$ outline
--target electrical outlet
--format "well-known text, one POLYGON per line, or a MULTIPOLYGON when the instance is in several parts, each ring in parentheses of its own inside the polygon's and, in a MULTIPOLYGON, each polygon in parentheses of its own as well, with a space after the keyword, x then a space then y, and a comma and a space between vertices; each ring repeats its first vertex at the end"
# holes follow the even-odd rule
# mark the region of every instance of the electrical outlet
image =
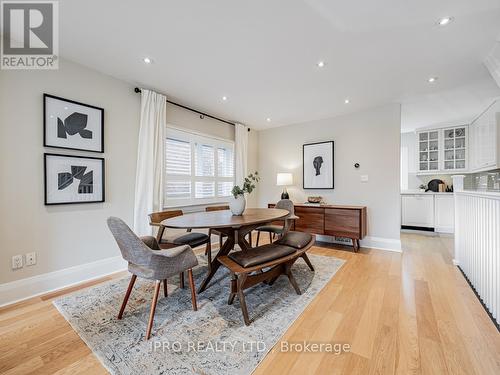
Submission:
POLYGON ((368 179, 368 175, 361 175, 360 177, 360 181, 363 182, 368 182, 369 178, 368 179))
POLYGON ((23 259, 22 255, 16 255, 12 257, 12 269, 19 269, 23 267, 23 259))
POLYGON ((37 261, 36 256, 36 252, 30 252, 32 253, 27 253, 25 256, 26 262, 26 266, 30 266, 35 265, 37 261))

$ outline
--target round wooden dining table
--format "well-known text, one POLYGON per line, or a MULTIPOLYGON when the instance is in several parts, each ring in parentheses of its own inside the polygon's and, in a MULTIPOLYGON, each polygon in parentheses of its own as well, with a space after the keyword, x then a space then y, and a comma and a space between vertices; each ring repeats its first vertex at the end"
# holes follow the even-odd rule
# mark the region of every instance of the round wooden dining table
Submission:
POLYGON ((267 223, 284 218, 289 214, 288 210, 269 208, 247 208, 241 216, 232 215, 230 210, 191 213, 164 220, 160 223, 168 228, 187 229, 198 229, 202 228, 215 229, 219 232, 227 236, 227 239, 212 261, 211 256, 211 247, 209 247, 208 256, 208 273, 205 279, 199 288, 198 292, 200 293, 204 291, 220 266, 218 258, 227 254, 234 249, 236 243, 244 252, 252 247, 245 238, 245 236, 261 225, 267 223))

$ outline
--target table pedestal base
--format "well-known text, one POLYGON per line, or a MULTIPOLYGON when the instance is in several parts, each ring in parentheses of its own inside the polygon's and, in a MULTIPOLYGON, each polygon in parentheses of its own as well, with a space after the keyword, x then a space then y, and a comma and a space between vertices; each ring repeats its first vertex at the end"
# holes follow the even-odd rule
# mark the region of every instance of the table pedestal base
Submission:
POLYGON ((209 266, 208 264, 209 272, 198 290, 198 293, 203 292, 207 287, 209 283, 221 265, 217 258, 227 255, 230 251, 234 250, 236 244, 240 247, 242 251, 246 251, 251 248, 250 244, 245 238, 246 235, 250 233, 263 224, 254 224, 252 225, 245 226, 238 228, 217 228, 217 230, 227 236, 227 238, 224 244, 215 257, 211 261, 211 253, 208 254, 209 266))

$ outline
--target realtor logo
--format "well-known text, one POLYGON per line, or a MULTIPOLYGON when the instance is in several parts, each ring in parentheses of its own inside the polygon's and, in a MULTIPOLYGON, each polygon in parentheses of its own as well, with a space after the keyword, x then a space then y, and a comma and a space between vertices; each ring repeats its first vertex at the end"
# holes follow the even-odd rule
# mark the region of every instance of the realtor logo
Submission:
POLYGON ((1 57, 0 69, 58 69, 58 1, 1 1, 2 36, 1 57))

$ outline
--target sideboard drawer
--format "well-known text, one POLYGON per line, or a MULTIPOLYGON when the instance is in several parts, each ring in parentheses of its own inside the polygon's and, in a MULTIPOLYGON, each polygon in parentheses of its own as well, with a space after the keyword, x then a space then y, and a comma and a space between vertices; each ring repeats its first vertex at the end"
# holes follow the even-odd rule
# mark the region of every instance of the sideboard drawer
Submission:
POLYGON ((318 234, 324 234, 324 208, 316 207, 295 207, 295 215, 299 217, 295 222, 295 230, 298 231, 311 233, 318 234))
POLYGON ((361 236, 360 230, 361 226, 360 210, 340 209, 334 208, 336 209, 325 209, 325 234, 335 236, 353 238, 359 239, 361 236))

